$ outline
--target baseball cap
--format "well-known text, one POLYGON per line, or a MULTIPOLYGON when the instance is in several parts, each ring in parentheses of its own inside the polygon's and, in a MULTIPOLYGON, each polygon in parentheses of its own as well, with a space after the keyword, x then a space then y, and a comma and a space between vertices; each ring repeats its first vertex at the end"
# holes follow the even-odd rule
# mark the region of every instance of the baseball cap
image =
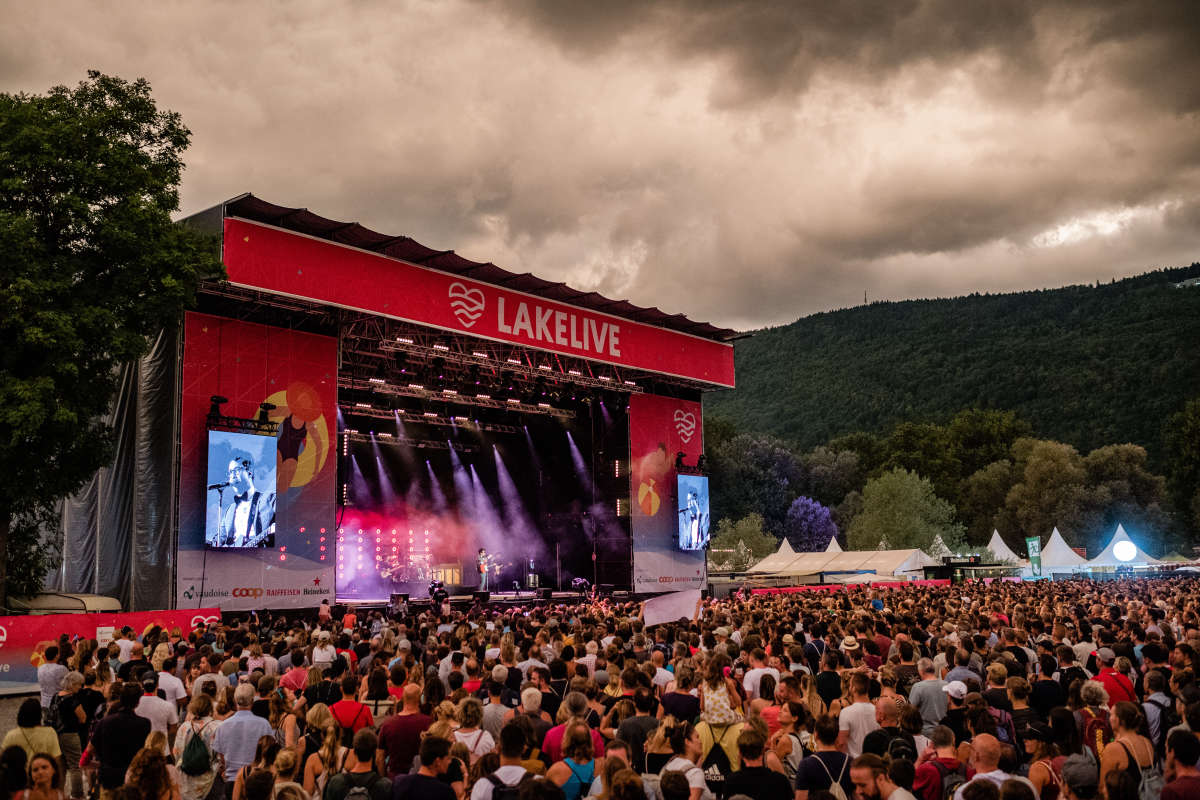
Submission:
POLYGON ((1113 650, 1107 647, 1102 647, 1097 652, 1097 658, 1104 663, 1111 663, 1115 661, 1116 656, 1113 650))
POLYGON ((1050 726, 1045 723, 1038 721, 1032 721, 1025 726, 1021 732, 1022 738, 1028 740, 1034 740, 1046 742, 1050 742, 1054 741, 1054 735, 1050 726))
POLYGON ((158 683, 158 674, 153 670, 148 670, 142 673, 141 684, 144 689, 150 690, 157 689, 158 683))
POLYGON ((957 700, 961 700, 965 698, 967 694, 967 687, 965 683, 961 681, 951 681, 941 688, 942 690, 951 697, 957 700))
POLYGON ((730 631, 728 627, 720 626, 713 631, 714 635, 722 637, 729 638, 730 634, 730 631))
POLYGON ((1075 794, 1081 789, 1089 787, 1096 788, 1099 782, 1098 768, 1092 759, 1080 754, 1069 756, 1065 761, 1061 769, 1061 776, 1063 781, 1075 794))

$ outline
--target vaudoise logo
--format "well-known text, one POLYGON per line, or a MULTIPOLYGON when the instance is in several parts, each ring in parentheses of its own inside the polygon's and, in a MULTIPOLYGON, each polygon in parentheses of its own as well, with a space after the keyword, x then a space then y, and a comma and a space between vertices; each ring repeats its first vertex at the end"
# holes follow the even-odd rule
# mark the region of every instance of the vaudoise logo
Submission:
POLYGON ((690 412, 686 412, 681 409, 677 409, 674 414, 675 429, 680 438, 685 444, 690 442, 690 440, 694 434, 696 426, 696 419, 694 414, 690 412))
POLYGON ((482 314, 485 308, 485 300, 483 292, 477 288, 470 288, 460 282, 455 282, 450 285, 448 293, 453 314, 464 327, 471 328, 482 314))

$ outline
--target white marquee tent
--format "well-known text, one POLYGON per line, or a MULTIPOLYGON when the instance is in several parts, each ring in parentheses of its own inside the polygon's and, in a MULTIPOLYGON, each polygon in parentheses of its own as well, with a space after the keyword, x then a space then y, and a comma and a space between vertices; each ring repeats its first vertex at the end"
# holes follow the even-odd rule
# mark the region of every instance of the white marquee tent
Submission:
POLYGON ((789 564, 796 555, 788 540, 784 538, 778 551, 777 552, 767 556, 752 567, 750 572, 761 571, 769 572, 789 564))
POLYGON ((1136 566, 1157 565, 1165 562, 1150 556, 1140 549, 1130 538, 1120 523, 1105 549, 1093 559, 1087 562, 1087 568, 1102 568, 1124 566, 1136 566))
POLYGON ((761 576, 789 576, 833 573, 873 572, 882 578, 920 576, 923 567, 938 565, 940 561, 917 549, 899 550, 831 552, 794 554, 786 564, 781 564, 782 559, 773 560, 778 553, 753 566, 748 572, 761 576))
POLYGON ((987 547, 999 562, 1010 562, 1018 564, 1027 562, 1019 557, 1004 541, 995 528, 987 547))
POLYGON ((1081 567, 1086 564, 1086 559, 1077 553, 1069 547, 1056 527, 1055 527, 1049 539, 1042 549, 1041 554, 1042 569, 1043 573, 1048 573, 1056 570, 1061 571, 1081 567))
POLYGON ((829 544, 824 552, 829 553, 839 553, 843 551, 839 544, 838 544, 836 536, 830 538, 831 539, 829 544))
POLYGON ((936 559, 952 555, 951 551, 945 543, 940 534, 937 534, 930 546, 929 555, 936 559))

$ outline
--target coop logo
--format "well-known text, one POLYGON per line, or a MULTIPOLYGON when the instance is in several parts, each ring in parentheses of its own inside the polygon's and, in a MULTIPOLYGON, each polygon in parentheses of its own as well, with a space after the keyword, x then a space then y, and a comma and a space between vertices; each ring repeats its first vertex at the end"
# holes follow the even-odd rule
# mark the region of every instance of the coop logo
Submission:
POLYGON ((201 625, 208 626, 218 624, 220 621, 220 617, 214 616, 195 615, 191 620, 190 627, 195 628, 201 625))
POLYGON ((694 414, 690 412, 685 412, 681 409, 677 409, 674 414, 674 420, 676 432, 684 443, 688 443, 694 434, 696 426, 696 419, 694 414))
POLYGON ((7 633, 6 628, 0 625, 0 648, 2 648, 5 643, 7 639, 7 633))
POLYGON ((233 597, 258 598, 263 596, 264 590, 258 587, 240 587, 232 590, 230 595, 233 597))
POLYGON ((485 306, 485 300, 483 292, 477 288, 469 288, 461 282, 455 282, 450 285, 448 293, 453 314, 464 327, 471 328, 483 313, 485 306))

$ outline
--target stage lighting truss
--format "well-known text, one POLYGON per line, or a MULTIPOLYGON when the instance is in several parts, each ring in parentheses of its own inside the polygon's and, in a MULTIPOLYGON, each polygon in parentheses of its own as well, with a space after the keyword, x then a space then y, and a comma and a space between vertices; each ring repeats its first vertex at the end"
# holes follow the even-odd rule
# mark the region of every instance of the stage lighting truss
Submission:
MULTIPOLYGON (((394 411, 361 403, 347 404, 341 402, 340 406, 345 412, 357 417, 369 417, 394 423, 396 419, 395 414, 399 413, 401 421, 408 423, 480 431, 510 434, 522 434, 526 429, 522 426, 476 420, 460 415, 447 415, 412 409, 394 411)), ((404 437, 386 432, 375 432, 381 443, 387 440, 402 441, 404 437)))
POLYGON ((401 414, 402 418, 413 419, 430 424, 455 424, 466 417, 454 414, 451 406, 464 406, 505 410, 523 414, 538 414, 571 420, 577 415, 573 409, 555 407, 547 403, 530 403, 508 398, 483 397, 465 390, 435 389, 421 383, 395 383, 381 379, 361 379, 342 375, 338 381, 340 407, 347 413, 392 419, 394 411, 401 414), (395 398, 413 398, 430 403, 445 404, 445 409, 428 417, 425 411, 396 407, 395 398), (369 395, 371 399, 361 399, 369 395))
POLYGON ((476 445, 445 440, 420 439, 406 436, 392 436, 377 434, 375 436, 355 430, 348 430, 341 433, 345 442, 376 444, 383 446, 401 446, 419 449, 426 449, 447 451, 452 450, 465 453, 472 453, 479 452, 481 448, 476 445))

